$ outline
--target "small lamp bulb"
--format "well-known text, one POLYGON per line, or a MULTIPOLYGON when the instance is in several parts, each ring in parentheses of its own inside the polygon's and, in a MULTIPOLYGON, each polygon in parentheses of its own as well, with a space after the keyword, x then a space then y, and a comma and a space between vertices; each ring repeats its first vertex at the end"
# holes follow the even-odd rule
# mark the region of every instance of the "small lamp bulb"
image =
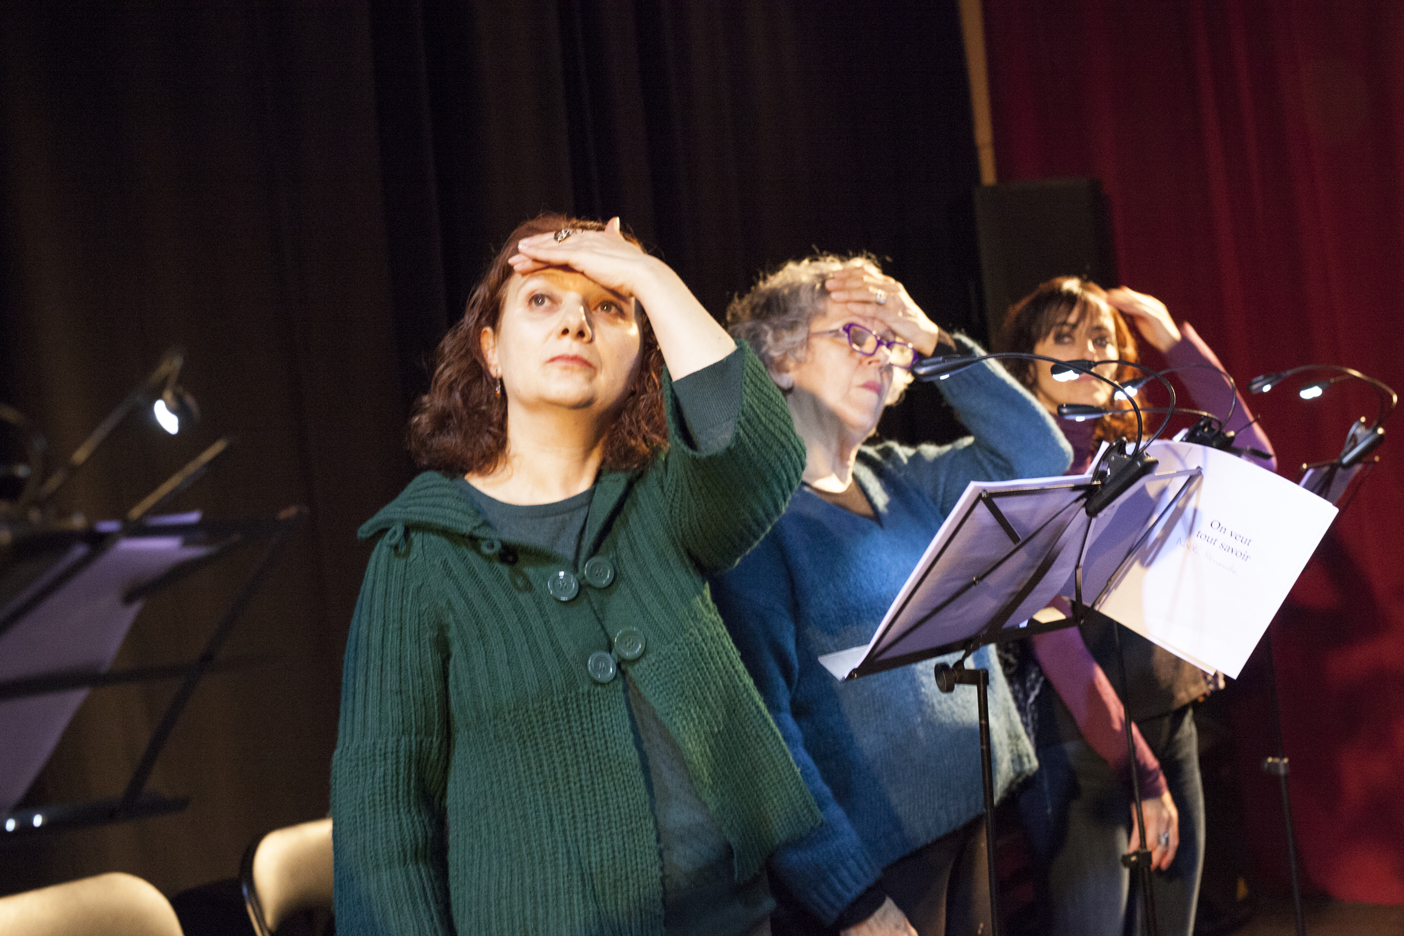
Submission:
POLYGON ((163 399, 159 398, 153 404, 153 413, 157 421, 165 431, 172 435, 178 434, 180 427, 180 421, 178 415, 170 410, 163 399))

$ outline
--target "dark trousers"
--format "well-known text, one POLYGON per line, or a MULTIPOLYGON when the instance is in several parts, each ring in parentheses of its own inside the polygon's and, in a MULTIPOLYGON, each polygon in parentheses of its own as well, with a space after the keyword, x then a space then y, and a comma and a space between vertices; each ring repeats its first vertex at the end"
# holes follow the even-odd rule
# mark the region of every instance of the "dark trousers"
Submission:
MULTIPOLYGON (((984 815, 958 829, 901 858, 883 869, 882 886, 921 936, 982 936, 991 932, 984 815)), ((778 907, 771 919, 772 936, 812 936, 838 933, 835 929, 826 928, 811 916, 772 880, 778 907)))
MULTIPOLYGON (((1040 770, 1019 797, 1018 807, 1036 865, 1044 875, 1044 894, 1053 936, 1121 936, 1142 932, 1142 900, 1129 872, 1119 861, 1130 845, 1130 797, 1126 782, 1082 739, 1038 749, 1040 770)), ((1136 723, 1158 760, 1179 813, 1180 846, 1169 870, 1153 872, 1153 891, 1159 936, 1188 936, 1192 932, 1203 860, 1205 834, 1203 797, 1192 708, 1188 705, 1166 716, 1136 723)))

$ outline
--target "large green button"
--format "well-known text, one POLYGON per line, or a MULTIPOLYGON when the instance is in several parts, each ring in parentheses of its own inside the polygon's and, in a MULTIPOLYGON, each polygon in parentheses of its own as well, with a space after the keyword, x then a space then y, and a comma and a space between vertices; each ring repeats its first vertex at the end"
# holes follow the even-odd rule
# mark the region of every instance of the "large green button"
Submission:
POLYGON ((616 665, 612 655, 604 651, 596 651, 590 655, 587 661, 587 670, 592 679, 598 683, 603 684, 609 683, 616 675, 616 665))
POLYGON ((551 575, 547 583, 548 592, 560 602, 569 602, 579 593, 579 583, 573 574, 565 570, 559 570, 551 575))
POLYGON ((628 627, 621 629, 614 637, 614 653, 621 659, 627 661, 634 661, 642 656, 646 647, 646 640, 644 634, 636 628, 628 627))
POLYGON ((610 560, 602 556, 594 556, 586 562, 583 569, 585 579, 593 587, 603 589, 611 584, 615 576, 615 569, 610 560))

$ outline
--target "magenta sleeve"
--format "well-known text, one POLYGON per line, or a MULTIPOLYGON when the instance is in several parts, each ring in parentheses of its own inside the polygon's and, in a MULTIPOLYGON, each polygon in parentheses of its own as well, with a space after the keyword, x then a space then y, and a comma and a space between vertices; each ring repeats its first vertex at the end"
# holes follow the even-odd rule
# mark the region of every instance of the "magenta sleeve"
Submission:
MULTIPOLYGON (((1175 374, 1198 407, 1221 416, 1228 412, 1228 385, 1221 375, 1200 367, 1186 367, 1188 365, 1207 364, 1220 370, 1225 370, 1218 358, 1188 322, 1181 322, 1180 327, 1183 338, 1165 353, 1166 362, 1173 368, 1185 367, 1175 374)), ((1236 431, 1236 446, 1253 448, 1266 452, 1272 457, 1265 461, 1254 456, 1248 456, 1253 462, 1275 472, 1276 468, 1275 453, 1268 438, 1254 418, 1243 396, 1239 392, 1233 417, 1225 425, 1226 430, 1236 431)))
MULTIPOLYGON (((1077 629, 1070 628, 1041 634, 1032 638, 1034 652, 1046 676, 1071 713, 1084 739, 1101 756, 1120 774, 1127 776, 1127 754, 1124 736, 1124 709, 1103 670, 1090 653, 1077 629)), ((1133 721, 1132 728, 1141 798, 1146 799, 1160 797, 1167 788, 1159 763, 1133 721)))

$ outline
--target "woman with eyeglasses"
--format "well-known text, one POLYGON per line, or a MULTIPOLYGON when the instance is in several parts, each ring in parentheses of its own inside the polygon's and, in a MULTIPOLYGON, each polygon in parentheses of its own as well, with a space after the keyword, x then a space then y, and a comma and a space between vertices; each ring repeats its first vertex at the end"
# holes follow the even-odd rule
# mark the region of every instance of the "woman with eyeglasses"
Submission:
MULTIPOLYGON (((898 283, 869 259, 821 255, 787 264, 730 305, 730 332, 750 343, 783 393, 807 454, 801 486, 778 523, 734 569, 712 580, 712 593, 742 657, 825 819, 825 824, 774 852, 769 863, 778 909, 772 917, 773 933, 933 934, 989 932, 982 787, 975 692, 939 693, 929 665, 908 667, 840 684, 818 662, 819 655, 866 643, 968 481, 1057 475, 1068 466, 1070 451, 1051 419, 1030 394, 997 366, 975 365, 937 384, 971 435, 947 446, 870 443, 881 414, 909 382, 912 363, 934 353, 979 353, 974 343, 939 329, 898 283)), ((1034 770, 1034 757, 994 655, 982 649, 971 663, 990 670, 990 717, 998 795, 1034 770)))

